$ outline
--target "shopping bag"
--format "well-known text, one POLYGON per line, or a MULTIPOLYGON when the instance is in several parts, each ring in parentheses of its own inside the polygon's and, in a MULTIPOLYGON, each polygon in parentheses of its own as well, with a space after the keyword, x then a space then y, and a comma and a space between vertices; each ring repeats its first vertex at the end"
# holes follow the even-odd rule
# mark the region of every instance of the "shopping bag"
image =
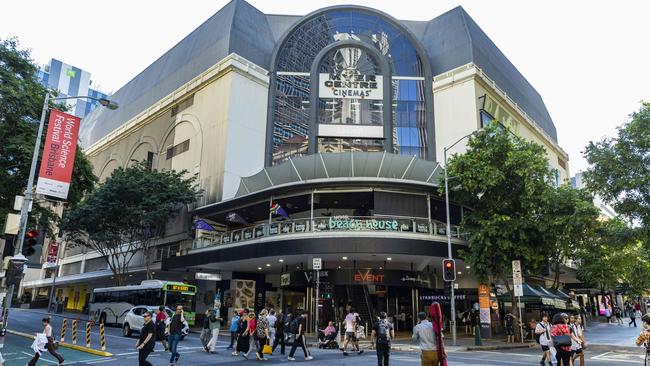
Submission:
POLYGON ((271 355, 273 353, 273 349, 272 349, 267 340, 267 342, 263 347, 262 354, 269 355, 271 355))

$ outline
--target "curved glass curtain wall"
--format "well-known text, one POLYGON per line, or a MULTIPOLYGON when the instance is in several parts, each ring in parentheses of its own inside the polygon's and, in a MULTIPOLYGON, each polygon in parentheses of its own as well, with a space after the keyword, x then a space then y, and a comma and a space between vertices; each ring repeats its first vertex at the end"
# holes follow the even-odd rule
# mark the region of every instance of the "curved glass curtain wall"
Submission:
MULTIPOLYGON (((277 55, 274 96, 272 164, 281 163, 291 156, 308 154, 310 133, 317 133, 310 130, 310 71, 317 54, 324 48, 333 43, 350 39, 362 42, 378 50, 388 63, 392 74, 392 80, 384 79, 384 88, 391 87, 391 100, 367 100, 318 98, 317 123, 326 123, 382 125, 382 113, 392 113, 392 136, 384 136, 384 139, 392 139, 393 152, 405 155, 415 155, 420 158, 426 158, 425 154, 427 141, 425 117, 424 70, 421 60, 409 37, 389 20, 380 15, 360 10, 331 10, 318 15, 299 25, 287 38, 277 55)), ((375 61, 361 48, 350 47, 336 49, 322 58, 319 72, 331 72, 345 63, 345 52, 357 51, 361 53, 357 67, 382 75, 375 61)), ((354 151, 358 150, 367 151, 384 150, 382 139, 358 139, 324 138, 318 140, 317 151, 354 151), (350 149, 350 144, 359 146, 350 149)))

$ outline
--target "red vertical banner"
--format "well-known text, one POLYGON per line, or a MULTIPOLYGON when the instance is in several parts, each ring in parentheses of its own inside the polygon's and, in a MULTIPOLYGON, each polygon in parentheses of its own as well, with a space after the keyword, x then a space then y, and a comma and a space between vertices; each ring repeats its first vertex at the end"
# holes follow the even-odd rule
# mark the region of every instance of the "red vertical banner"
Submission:
POLYGON ((37 193, 57 197, 62 199, 66 199, 68 194, 74 163, 80 123, 81 119, 54 109, 51 109, 50 116, 36 190, 37 193))
POLYGON ((47 262, 51 264, 55 264, 57 260, 58 256, 59 246, 59 242, 57 241, 52 240, 49 244, 47 262))

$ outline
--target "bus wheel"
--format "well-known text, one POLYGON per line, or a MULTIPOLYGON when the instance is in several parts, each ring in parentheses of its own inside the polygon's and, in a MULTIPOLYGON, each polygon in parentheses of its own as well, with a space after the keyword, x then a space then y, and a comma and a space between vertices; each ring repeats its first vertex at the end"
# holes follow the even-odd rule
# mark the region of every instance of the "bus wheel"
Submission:
POLYGON ((126 337, 131 337, 132 333, 131 329, 128 323, 125 323, 123 327, 123 335, 126 337))
POLYGON ((99 323, 102 324, 106 325, 106 317, 107 319, 106 313, 102 312, 99 319, 99 323))

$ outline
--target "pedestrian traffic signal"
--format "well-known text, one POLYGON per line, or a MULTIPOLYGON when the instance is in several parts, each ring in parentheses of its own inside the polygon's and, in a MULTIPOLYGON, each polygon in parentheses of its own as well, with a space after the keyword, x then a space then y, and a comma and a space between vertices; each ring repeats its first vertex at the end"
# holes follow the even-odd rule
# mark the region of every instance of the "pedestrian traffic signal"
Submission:
POLYGON ((38 243, 37 239, 39 235, 39 232, 35 230, 29 230, 25 235, 24 239, 23 244, 22 254, 27 257, 34 255, 36 251, 36 246, 38 243))
POLYGON ((455 281, 456 277, 455 265, 455 261, 452 259, 446 259, 444 260, 443 261, 443 280, 448 282, 455 281))

